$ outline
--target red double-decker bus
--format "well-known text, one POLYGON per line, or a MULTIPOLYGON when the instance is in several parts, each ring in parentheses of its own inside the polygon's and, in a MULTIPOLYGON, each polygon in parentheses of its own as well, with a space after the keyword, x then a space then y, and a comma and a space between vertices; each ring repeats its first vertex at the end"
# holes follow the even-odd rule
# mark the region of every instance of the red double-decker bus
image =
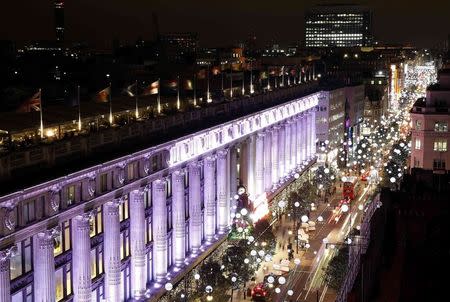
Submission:
POLYGON ((347 176, 343 184, 343 198, 346 199, 352 200, 358 195, 359 191, 359 187, 358 178, 354 176, 347 176))

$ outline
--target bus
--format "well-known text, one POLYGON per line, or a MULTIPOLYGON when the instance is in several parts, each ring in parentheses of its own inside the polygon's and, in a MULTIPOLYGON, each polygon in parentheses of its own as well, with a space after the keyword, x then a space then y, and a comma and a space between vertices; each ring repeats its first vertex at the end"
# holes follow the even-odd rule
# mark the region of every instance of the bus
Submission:
POLYGON ((358 178, 355 176, 349 176, 344 179, 343 188, 343 198, 345 199, 352 200, 358 195, 360 187, 358 182, 358 178))

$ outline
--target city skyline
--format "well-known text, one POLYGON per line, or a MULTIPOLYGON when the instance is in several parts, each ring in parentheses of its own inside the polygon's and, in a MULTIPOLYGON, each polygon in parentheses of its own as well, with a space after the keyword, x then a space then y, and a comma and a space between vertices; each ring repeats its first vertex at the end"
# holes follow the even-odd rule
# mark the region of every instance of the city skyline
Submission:
MULTIPOLYGON (((96 48, 103 49, 110 47, 113 39, 132 42, 138 37, 151 41, 156 34, 152 14, 157 13, 160 32, 190 31, 199 33, 201 47, 225 46, 235 42, 244 40, 251 35, 256 35, 259 47, 271 41, 277 41, 285 44, 302 41, 304 36, 304 14, 306 9, 317 4, 330 3, 330 1, 305 1, 299 2, 283 0, 275 5, 267 2, 251 1, 240 2, 232 1, 220 7, 203 0, 197 1, 195 5, 191 3, 175 0, 168 3, 164 1, 135 1, 127 5, 125 10, 123 2, 115 0, 107 1, 82 1, 65 2, 65 12, 66 24, 65 35, 67 41, 83 41, 96 48), (253 22, 247 22, 251 16, 253 22)), ((447 36, 448 32, 437 30, 450 27, 450 20, 444 17, 450 7, 450 3, 432 3, 440 1, 432 1, 425 7, 419 3, 411 3, 407 1, 364 1, 360 2, 373 10, 373 28, 375 40, 388 43, 411 43, 420 47, 429 47, 442 46, 447 36)), ((4 4, 4 12, 9 12, 1 18, 0 38, 14 40, 19 44, 32 40, 55 40, 53 0, 26 1, 20 0, 4 4)))

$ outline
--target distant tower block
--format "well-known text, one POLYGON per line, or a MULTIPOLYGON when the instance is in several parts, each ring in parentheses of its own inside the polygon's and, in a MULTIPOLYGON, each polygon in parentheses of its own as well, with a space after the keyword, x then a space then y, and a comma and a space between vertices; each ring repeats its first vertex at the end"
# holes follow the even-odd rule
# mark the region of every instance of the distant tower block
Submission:
POLYGON ((56 40, 59 42, 63 42, 64 40, 64 0, 55 0, 54 3, 54 14, 55 20, 54 18, 55 26, 56 40))

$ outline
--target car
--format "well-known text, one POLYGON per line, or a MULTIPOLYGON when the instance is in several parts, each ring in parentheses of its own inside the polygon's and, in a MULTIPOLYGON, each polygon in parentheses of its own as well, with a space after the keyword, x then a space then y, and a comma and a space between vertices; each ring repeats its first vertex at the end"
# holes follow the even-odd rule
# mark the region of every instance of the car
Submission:
POLYGON ((252 301, 266 301, 270 294, 268 287, 264 284, 266 283, 258 283, 251 291, 251 297, 252 301))

